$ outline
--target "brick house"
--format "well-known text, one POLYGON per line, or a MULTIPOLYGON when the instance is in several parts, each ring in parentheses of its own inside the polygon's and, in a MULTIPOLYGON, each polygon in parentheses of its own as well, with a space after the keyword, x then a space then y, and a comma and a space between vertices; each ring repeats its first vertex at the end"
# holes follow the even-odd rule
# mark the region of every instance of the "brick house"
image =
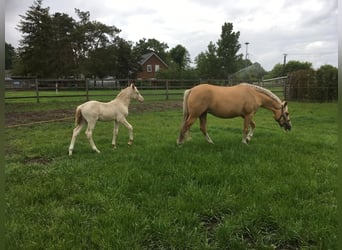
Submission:
POLYGON ((139 62, 141 66, 142 71, 138 72, 137 75, 137 79, 141 79, 145 80, 150 79, 155 79, 156 77, 156 72, 157 72, 162 69, 167 69, 168 65, 155 53, 153 52, 149 52, 151 53, 144 54, 142 57, 141 61, 139 62))

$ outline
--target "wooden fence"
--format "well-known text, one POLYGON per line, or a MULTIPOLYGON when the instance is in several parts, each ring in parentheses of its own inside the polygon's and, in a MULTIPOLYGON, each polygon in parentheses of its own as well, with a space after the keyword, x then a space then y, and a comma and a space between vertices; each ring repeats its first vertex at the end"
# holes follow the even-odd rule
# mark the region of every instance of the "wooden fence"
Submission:
MULTIPOLYGON (((42 98, 73 98, 77 97, 86 100, 96 97, 113 96, 112 92, 99 91, 97 94, 95 90, 119 90, 127 86, 129 82, 134 82, 139 90, 146 90, 143 96, 158 96, 162 99, 166 100, 173 99, 182 99, 184 90, 192 87, 201 83, 209 83, 224 86, 230 86, 236 84, 228 80, 219 80, 215 79, 207 80, 201 80, 197 79, 193 80, 177 80, 167 79, 145 80, 119 79, 96 80, 92 79, 50 79, 22 78, 17 77, 15 78, 5 80, 5 101, 23 99, 35 99, 38 104, 42 98)), ((253 81, 252 84, 259 85, 269 89, 281 98, 286 97, 286 89, 285 89, 287 77, 282 77, 278 78, 270 79, 259 81, 253 81)))

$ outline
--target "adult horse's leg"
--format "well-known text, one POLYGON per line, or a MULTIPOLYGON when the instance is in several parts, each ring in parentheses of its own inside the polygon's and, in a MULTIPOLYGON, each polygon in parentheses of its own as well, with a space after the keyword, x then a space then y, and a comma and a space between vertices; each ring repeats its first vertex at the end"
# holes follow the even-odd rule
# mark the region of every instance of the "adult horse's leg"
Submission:
POLYGON ((97 153, 101 153, 100 152, 97 148, 94 142, 92 137, 92 133, 95 127, 96 121, 92 122, 89 122, 88 120, 88 127, 87 125, 86 135, 93 150, 97 152, 97 153))
POLYGON ((194 116, 189 115, 184 122, 180 130, 179 139, 178 137, 177 144, 179 145, 183 144, 185 139, 186 135, 188 132, 193 123, 196 121, 197 117, 192 117, 194 116))
POLYGON ((208 133, 207 132, 206 126, 207 118, 207 112, 204 113, 199 117, 200 121, 200 129, 205 137, 208 143, 214 144, 213 143, 213 142, 208 133))
POLYGON ((254 133, 254 132, 256 125, 254 121, 252 119, 250 122, 250 126, 249 131, 247 136, 247 140, 250 141, 254 133))
POLYGON ((249 114, 244 116, 244 121, 243 136, 242 143, 248 144, 251 139, 251 138, 249 135, 248 137, 249 133, 249 127, 252 123, 251 124, 252 120, 253 114, 249 114))
POLYGON ((121 122, 129 131, 129 138, 128 145, 132 145, 133 141, 133 128, 131 124, 125 119, 124 118, 121 122))
POLYGON ((84 125, 84 122, 79 123, 73 130, 73 133, 71 141, 69 148, 69 156, 73 155, 72 154, 72 153, 76 139, 79 134, 81 131, 84 125))
POLYGON ((119 123, 116 121, 114 121, 113 135, 112 144, 112 145, 115 150, 116 146, 116 139, 119 129, 119 123))

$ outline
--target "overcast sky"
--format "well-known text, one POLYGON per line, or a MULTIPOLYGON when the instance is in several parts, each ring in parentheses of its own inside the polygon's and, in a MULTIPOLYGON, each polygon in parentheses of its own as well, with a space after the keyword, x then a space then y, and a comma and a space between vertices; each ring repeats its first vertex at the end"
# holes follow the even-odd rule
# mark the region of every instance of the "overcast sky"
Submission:
MULTIPOLYGON (((233 23, 234 31, 240 31, 241 53, 245 55, 246 47, 245 43, 249 41, 248 50, 249 59, 253 62, 258 62, 267 70, 271 70, 276 63, 283 63, 284 54, 287 54, 287 61, 292 60, 312 62, 315 69, 324 64, 330 64, 337 67, 338 55, 337 8, 337 0, 276 0, 272 1, 246 0, 178 0, 167 1, 155 0, 86 0, 43 0, 43 7, 50 7, 50 14, 57 12, 65 13, 78 20, 73 8, 78 8, 83 11, 90 11, 90 20, 97 20, 107 25, 113 25, 122 30, 119 35, 126 40, 137 42, 143 38, 154 38, 162 42, 167 43, 170 49, 181 43, 189 52, 192 60, 201 52, 205 52, 210 41, 217 42, 221 33, 221 27, 226 22, 233 23)), ((20 19, 19 15, 24 15, 28 9, 33 4, 33 0, 6 0, 5 21, 5 41, 17 47, 21 38, 21 33, 15 29, 20 19)))

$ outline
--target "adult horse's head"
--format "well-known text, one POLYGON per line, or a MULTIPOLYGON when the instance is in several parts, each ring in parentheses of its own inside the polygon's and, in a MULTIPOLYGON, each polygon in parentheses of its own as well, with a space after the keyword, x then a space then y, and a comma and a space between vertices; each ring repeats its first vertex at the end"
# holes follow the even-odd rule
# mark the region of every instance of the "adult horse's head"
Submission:
POLYGON ((140 101, 138 102, 143 102, 144 100, 144 98, 140 93, 137 88, 134 84, 135 83, 131 83, 130 85, 131 91, 131 98, 140 101))
POLYGON ((285 131, 290 131, 292 126, 290 119, 288 108, 288 105, 286 101, 283 101, 281 105, 281 110, 278 118, 275 118, 275 119, 281 127, 283 127, 285 131))

